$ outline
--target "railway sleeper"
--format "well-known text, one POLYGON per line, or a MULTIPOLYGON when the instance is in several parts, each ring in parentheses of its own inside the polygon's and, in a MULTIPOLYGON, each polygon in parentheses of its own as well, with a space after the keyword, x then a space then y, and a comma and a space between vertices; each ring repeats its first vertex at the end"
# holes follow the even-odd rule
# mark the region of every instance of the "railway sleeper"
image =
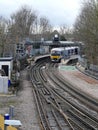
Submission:
POLYGON ((91 122, 89 122, 81 118, 81 117, 69 110, 67 111, 79 121, 86 127, 92 130, 98 130, 97 127, 98 129, 97 125, 96 127, 95 124, 91 124, 91 122))

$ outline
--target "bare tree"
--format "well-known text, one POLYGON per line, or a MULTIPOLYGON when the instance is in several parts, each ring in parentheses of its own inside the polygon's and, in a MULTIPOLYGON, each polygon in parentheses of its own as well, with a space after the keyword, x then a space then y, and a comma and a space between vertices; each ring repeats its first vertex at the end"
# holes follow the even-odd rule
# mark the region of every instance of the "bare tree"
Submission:
POLYGON ((1 15, 0 20, 0 55, 3 56, 5 46, 6 42, 6 34, 7 26, 5 18, 4 19, 1 15))
POLYGON ((27 6, 22 6, 24 7, 21 7, 19 11, 13 14, 12 15, 10 20, 10 24, 9 29, 10 33, 14 35, 16 38, 16 39, 19 38, 17 39, 22 39, 26 37, 30 37, 29 36, 32 32, 32 26, 36 18, 36 13, 34 10, 33 12, 31 8, 27 6))
POLYGON ((41 17, 39 21, 39 26, 40 34, 43 36, 41 37, 45 37, 44 38, 49 36, 52 31, 52 26, 49 21, 46 17, 41 17))
POLYGON ((64 24, 60 26, 60 33, 61 35, 65 35, 67 28, 68 27, 64 24))
POLYGON ((72 29, 67 26, 68 25, 62 24, 64 25, 60 26, 60 31, 59 32, 61 36, 61 38, 59 39, 64 40, 71 40, 72 39, 72 35, 73 33, 72 29))
POLYGON ((24 6, 19 9, 21 10, 19 10, 15 13, 11 15, 11 17, 9 21, 9 27, 8 29, 11 36, 14 41, 19 42, 17 41, 24 39, 22 38, 30 37, 30 35, 33 35, 35 39, 36 41, 39 36, 39 33, 42 37, 46 36, 47 32, 46 34, 47 31, 49 33, 52 29, 52 27, 49 21, 46 17, 39 17, 38 13, 36 12, 38 11, 32 11, 32 9, 31 8, 27 6, 24 6))
POLYGON ((32 37, 36 35, 35 41, 36 39, 37 41, 37 38, 41 39, 41 37, 46 37, 46 39, 49 39, 50 37, 50 35, 52 31, 52 27, 49 21, 46 17, 39 17, 37 11, 32 10, 29 6, 22 6, 19 10, 11 15, 9 20, 6 20, 2 17, 0 17, 0 52, 2 56, 5 50, 7 52, 12 52, 13 57, 14 56, 15 48, 15 44, 21 41, 25 38, 27 38, 32 37))
POLYGON ((87 57, 90 62, 94 64, 98 64, 98 54, 97 56, 98 52, 98 1, 94 0, 89 0, 85 2, 82 9, 80 14, 77 19, 74 27, 74 36, 76 40, 79 40, 84 42, 86 47, 85 48, 85 52, 87 57))

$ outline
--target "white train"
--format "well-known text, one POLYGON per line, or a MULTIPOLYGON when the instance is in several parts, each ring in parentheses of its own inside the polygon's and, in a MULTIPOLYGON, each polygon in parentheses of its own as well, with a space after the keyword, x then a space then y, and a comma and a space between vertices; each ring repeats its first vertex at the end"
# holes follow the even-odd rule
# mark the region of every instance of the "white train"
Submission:
POLYGON ((61 58, 62 59, 68 58, 73 55, 78 55, 79 53, 79 47, 75 46, 77 47, 71 47, 59 48, 55 48, 51 49, 50 58, 52 62, 61 62, 61 58))

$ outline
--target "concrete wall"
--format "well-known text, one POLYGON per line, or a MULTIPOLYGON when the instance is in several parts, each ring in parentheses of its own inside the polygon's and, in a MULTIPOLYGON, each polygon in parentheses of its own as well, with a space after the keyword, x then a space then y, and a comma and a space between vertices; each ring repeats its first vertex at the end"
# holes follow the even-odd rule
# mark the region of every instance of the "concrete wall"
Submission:
POLYGON ((6 76, 0 76, 0 93, 8 93, 8 77, 6 76))

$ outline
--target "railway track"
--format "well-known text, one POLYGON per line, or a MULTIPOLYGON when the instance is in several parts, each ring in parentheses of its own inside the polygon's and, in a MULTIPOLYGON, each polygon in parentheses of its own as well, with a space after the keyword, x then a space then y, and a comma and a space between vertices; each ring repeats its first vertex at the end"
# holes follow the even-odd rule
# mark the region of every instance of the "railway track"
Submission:
MULTIPOLYGON (((96 115, 96 117, 92 116, 92 113, 88 113, 86 109, 85 110, 83 105, 83 108, 82 105, 77 105, 75 101, 76 101, 76 97, 68 92, 68 87, 67 90, 64 90, 61 86, 65 87, 65 84, 61 83, 65 81, 59 80, 57 73, 53 73, 56 72, 57 72, 57 68, 58 64, 51 64, 47 61, 49 60, 43 60, 41 61, 40 61, 33 66, 31 70, 31 78, 34 88, 34 93, 38 110, 41 124, 41 128, 45 130, 51 130, 55 129, 60 130, 97 130, 98 128, 98 119, 96 115)), ((77 91, 75 96, 80 96, 78 95, 77 95, 77 91)), ((88 101, 92 104, 92 102, 88 101)), ((85 101, 85 103, 84 105, 87 103, 85 101)), ((80 98, 79 101, 80 103, 80 98)), ((86 106, 84 107, 86 108, 86 106)), ((75 94, 75 91, 74 92, 75 94)))

